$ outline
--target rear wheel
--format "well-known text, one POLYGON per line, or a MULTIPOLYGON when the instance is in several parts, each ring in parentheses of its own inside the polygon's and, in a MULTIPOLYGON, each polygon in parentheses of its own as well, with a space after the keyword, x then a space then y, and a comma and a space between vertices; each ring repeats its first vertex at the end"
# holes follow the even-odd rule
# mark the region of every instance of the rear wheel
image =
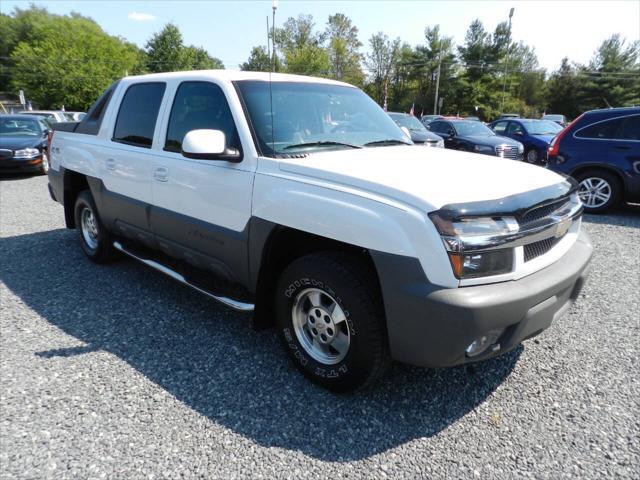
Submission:
POLYGON ((79 237, 82 249, 89 259, 97 263, 105 263, 111 260, 114 252, 112 247, 113 239, 100 220, 95 203, 89 191, 85 190, 78 194, 75 206, 75 222, 79 237))
POLYGON ((333 391, 344 392, 366 387, 381 376, 389 362, 388 345, 384 316, 377 283, 374 275, 361 260, 354 256, 337 252, 322 252, 297 259, 288 266, 281 275, 277 285, 275 302, 279 335, 287 352, 299 370, 313 381, 333 391))
POLYGON ((602 213, 608 211, 619 203, 622 195, 622 186, 618 178, 613 174, 604 170, 588 170, 577 175, 576 179, 579 184, 578 193, 580 198, 584 205, 585 212, 590 213, 602 213))

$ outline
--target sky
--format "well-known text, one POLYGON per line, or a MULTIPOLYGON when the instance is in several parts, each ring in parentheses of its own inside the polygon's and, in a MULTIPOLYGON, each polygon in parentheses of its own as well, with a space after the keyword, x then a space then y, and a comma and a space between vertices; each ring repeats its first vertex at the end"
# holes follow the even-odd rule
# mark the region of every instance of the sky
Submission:
MULTIPOLYGON (((312 14, 318 28, 323 28, 328 16, 335 13, 345 13, 360 30, 360 39, 366 53, 368 37, 380 30, 393 38, 398 37, 413 46, 424 43, 424 27, 439 24, 443 33, 453 37, 457 45, 463 42, 466 29, 474 18, 479 18, 490 32, 500 21, 507 20, 510 7, 515 8, 512 24, 513 39, 534 46, 541 66, 549 71, 557 69, 564 55, 579 63, 587 63, 601 42, 615 32, 630 40, 640 39, 640 0, 548 0, 518 1, 452 0, 446 1, 406 0, 279 0, 276 15, 276 27, 290 16, 312 14)), ((16 7, 27 8, 30 2, 45 7, 53 13, 66 14, 75 11, 92 18, 109 34, 122 36, 142 47, 154 32, 159 31, 167 21, 177 24, 182 32, 186 44, 204 47, 212 55, 221 59, 227 68, 238 68, 238 64, 246 60, 253 46, 266 44, 266 17, 271 15, 272 0, 201 1, 175 0, 134 1, 123 0, 38 1, 0 0, 0 12, 8 14, 16 7)))

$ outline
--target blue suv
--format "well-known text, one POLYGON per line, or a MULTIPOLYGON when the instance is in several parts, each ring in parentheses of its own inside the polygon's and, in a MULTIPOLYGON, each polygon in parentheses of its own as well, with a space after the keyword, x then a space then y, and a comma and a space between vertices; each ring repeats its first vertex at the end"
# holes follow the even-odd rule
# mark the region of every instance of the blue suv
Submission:
POLYGON ((604 212, 612 208, 621 201, 640 201, 640 107, 620 108, 588 111, 579 117, 557 135, 551 143, 548 153, 548 169, 573 176, 579 183, 579 194, 586 212, 593 213, 604 212))
POLYGON ((524 145, 524 160, 533 164, 537 164, 546 160, 548 147, 551 141, 563 128, 557 123, 549 120, 525 119, 499 119, 488 126, 498 135, 505 136, 518 141, 524 145))

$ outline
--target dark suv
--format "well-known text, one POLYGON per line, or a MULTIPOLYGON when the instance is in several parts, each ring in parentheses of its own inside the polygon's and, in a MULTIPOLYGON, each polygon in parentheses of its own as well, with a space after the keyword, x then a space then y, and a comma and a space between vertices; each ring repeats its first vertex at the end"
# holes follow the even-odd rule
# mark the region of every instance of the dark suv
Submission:
POLYGON ((548 167, 553 170, 573 176, 579 182, 579 194, 586 211, 590 213, 599 213, 609 210, 621 201, 640 201, 640 107, 595 110, 584 113, 558 134, 550 144, 548 155, 548 167))

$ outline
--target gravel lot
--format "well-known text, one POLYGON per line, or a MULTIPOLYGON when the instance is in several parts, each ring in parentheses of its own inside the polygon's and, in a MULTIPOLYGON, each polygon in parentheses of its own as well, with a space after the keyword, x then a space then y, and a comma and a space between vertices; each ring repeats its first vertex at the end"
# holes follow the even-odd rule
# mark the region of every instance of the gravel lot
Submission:
POLYGON ((82 257, 74 232, 64 229, 62 207, 49 199, 45 177, 17 177, 0 181, 0 297, 1 303, 0 478, 330 478, 639 478, 640 466, 640 375, 638 365, 640 329, 640 206, 627 206, 613 215, 586 218, 585 227, 594 239, 595 251, 590 280, 578 305, 543 334, 508 355, 471 367, 427 371, 399 365, 372 391, 337 397, 306 382, 289 363, 272 331, 253 331, 247 317, 233 312, 132 261, 123 260, 108 266, 97 266, 82 257))

